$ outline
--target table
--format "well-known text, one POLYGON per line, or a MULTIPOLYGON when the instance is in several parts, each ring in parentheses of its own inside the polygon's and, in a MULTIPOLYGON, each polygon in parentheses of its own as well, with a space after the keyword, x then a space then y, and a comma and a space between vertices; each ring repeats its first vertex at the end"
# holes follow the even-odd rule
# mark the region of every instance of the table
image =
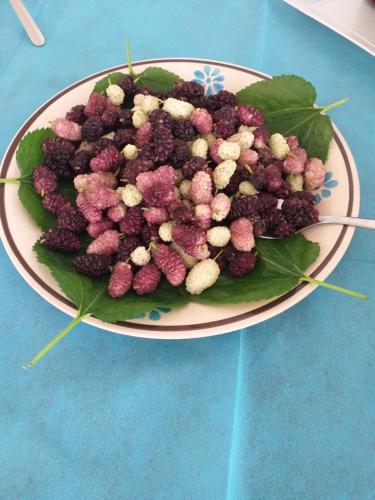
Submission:
MULTIPOLYGON (((43 300, 23 280, 0 248, 1 275, 0 304, 2 342, 0 357, 0 464, 0 497, 8 500, 197 499, 259 500, 372 499, 375 494, 375 284, 375 233, 358 229, 348 252, 329 280, 370 295, 368 303, 321 289, 282 315, 250 329, 212 338, 187 341, 151 341, 115 335, 81 324, 34 368, 26 372, 20 367, 68 321, 67 317, 43 300)), ((134 59, 181 56, 220 59, 252 67, 271 74, 293 73, 303 75, 317 86, 320 103, 325 104, 349 96, 350 101, 331 115, 345 136, 357 162, 362 188, 361 216, 375 217, 374 137, 375 133, 375 59, 343 38, 280 1, 173 2, 168 0, 127 2, 109 0, 63 1, 29 0, 25 2, 47 38, 44 48, 32 47, 7 2, 0 3, 0 77, 1 81, 0 154, 4 151, 14 133, 32 111, 59 90, 87 74, 124 62, 124 39, 131 40, 134 59)))

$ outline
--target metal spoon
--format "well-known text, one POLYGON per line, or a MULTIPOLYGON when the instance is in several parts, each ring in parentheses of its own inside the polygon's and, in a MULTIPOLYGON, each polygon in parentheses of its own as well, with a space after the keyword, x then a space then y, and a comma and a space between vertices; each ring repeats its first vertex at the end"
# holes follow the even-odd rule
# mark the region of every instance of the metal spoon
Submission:
MULTIPOLYGON (((318 222, 305 227, 298 230, 295 234, 303 231, 308 228, 324 224, 339 224, 351 226, 361 227, 371 229, 375 229, 375 220, 354 217, 326 215, 321 215, 318 222)), ((268 239, 281 239, 281 237, 263 235, 259 238, 268 239)))

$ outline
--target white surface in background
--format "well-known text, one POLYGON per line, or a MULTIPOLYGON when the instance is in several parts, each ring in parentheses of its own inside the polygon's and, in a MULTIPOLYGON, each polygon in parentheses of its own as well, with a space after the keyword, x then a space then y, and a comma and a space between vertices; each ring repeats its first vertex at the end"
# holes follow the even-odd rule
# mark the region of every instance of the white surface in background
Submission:
POLYGON ((375 7, 370 0, 283 0, 287 3, 313 18, 352 41, 371 54, 375 56, 375 7))

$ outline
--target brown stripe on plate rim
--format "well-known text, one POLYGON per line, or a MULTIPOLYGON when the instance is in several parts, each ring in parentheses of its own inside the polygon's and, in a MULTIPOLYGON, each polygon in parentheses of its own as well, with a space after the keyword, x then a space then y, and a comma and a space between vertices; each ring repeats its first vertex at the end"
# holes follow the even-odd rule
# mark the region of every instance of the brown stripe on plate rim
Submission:
MULTIPOLYGON (((222 326, 249 318, 273 308, 294 295, 309 284, 302 283, 294 289, 264 305, 253 310, 232 317, 210 322, 189 325, 163 326, 143 324, 124 321, 117 321, 117 325, 137 330, 160 331, 178 331, 195 330, 222 326)), ((54 96, 40 107, 24 124, 15 136, 4 158, 1 177, 6 177, 11 160, 22 137, 34 121, 55 101, 73 89, 100 76, 122 68, 127 68, 127 64, 104 70, 81 80, 73 84, 54 96)), ((5 184, 0 184, 0 217, 8 244, 21 265, 27 272, 42 288, 56 299, 77 311, 76 305, 60 294, 43 281, 37 273, 28 265, 14 241, 8 223, 5 205, 5 184)), ((155 63, 172 62, 190 62, 204 64, 215 64, 249 74, 262 79, 269 79, 270 77, 249 69, 227 63, 213 61, 177 58, 166 58, 141 61, 132 64, 135 66, 155 63)), ((349 181, 349 201, 346 216, 352 216, 354 190, 352 174, 348 157, 345 149, 335 130, 333 136, 344 159, 349 181)), ((332 249, 324 260, 310 276, 316 277, 326 266, 337 251, 347 231, 347 226, 344 226, 332 249)))

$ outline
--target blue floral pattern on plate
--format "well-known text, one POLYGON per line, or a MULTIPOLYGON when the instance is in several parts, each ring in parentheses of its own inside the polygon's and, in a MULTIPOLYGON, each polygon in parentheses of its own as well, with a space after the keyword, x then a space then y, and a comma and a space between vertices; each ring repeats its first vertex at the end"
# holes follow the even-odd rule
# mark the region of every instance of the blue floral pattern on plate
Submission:
POLYGON ((161 313, 166 313, 164 314, 171 312, 171 309, 167 307, 156 307, 158 308, 152 310, 148 313, 142 313, 138 315, 137 314, 137 318, 142 319, 148 316, 148 319, 156 321, 161 319, 161 313))
POLYGON ((205 65, 202 71, 197 69, 194 73, 195 77, 193 81, 205 87, 205 91, 206 95, 212 95, 218 92, 224 88, 223 82, 225 77, 221 74, 221 70, 218 68, 213 68, 209 65, 205 65))
POLYGON ((324 183, 323 184, 319 190, 316 195, 316 202, 317 204, 321 202, 323 198, 327 198, 331 196, 331 190, 337 186, 339 182, 334 179, 333 180, 333 176, 332 172, 327 172, 325 175, 324 183))

